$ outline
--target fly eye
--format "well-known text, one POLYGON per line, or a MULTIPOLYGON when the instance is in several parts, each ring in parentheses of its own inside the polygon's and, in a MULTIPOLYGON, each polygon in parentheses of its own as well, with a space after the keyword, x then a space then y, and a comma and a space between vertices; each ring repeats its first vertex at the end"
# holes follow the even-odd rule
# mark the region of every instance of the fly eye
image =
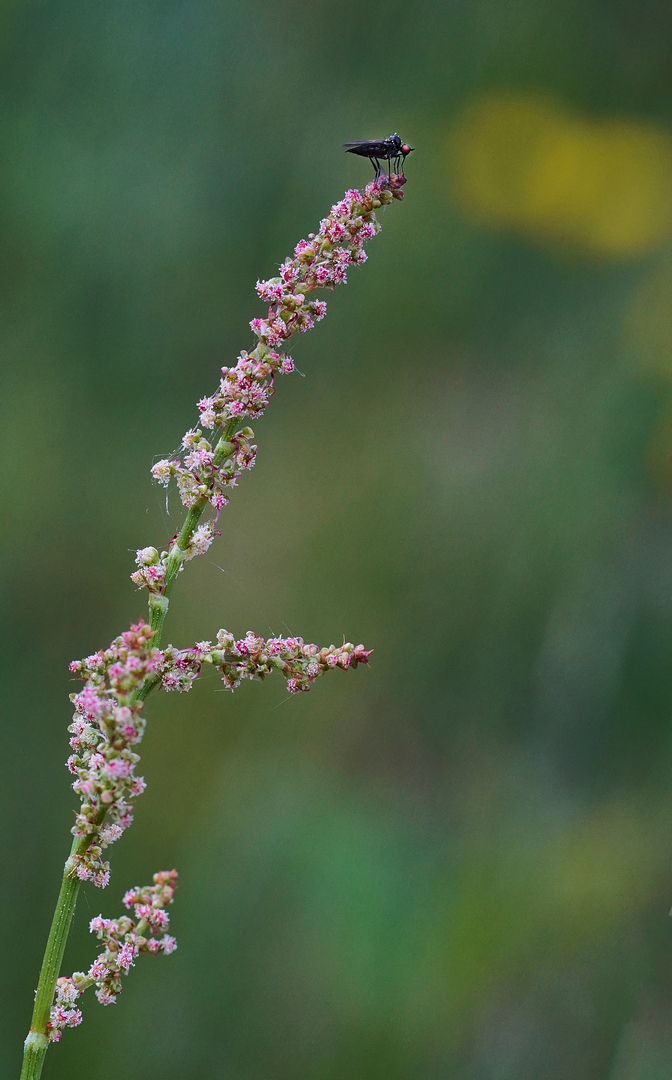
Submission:
POLYGON ((411 150, 410 146, 404 144, 401 149, 401 152, 405 155, 412 151, 411 150))

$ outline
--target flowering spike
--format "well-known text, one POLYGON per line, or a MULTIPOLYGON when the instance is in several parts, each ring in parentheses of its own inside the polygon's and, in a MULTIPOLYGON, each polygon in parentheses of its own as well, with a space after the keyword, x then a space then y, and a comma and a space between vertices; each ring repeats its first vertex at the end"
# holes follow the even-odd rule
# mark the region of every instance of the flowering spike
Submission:
MULTIPOLYGON (((70 695, 76 710, 70 727, 72 752, 67 762, 68 769, 76 777, 72 786, 83 800, 71 831, 75 836, 92 838, 85 854, 70 856, 67 869, 81 880, 92 880, 96 886, 105 887, 109 880, 109 863, 101 859, 104 849, 120 837, 132 820, 133 808, 128 800, 142 793, 145 787, 143 778, 135 776, 134 769, 141 758, 132 748, 140 742, 144 733, 145 721, 141 714, 142 704, 135 700, 134 694, 148 676, 164 661, 161 652, 151 646, 153 631, 142 620, 113 641, 108 649, 70 664, 70 671, 86 680, 81 692, 70 695)), ((145 557, 151 561, 153 549, 144 549, 145 557)))
POLYGON ((82 1020, 81 1010, 71 1007, 89 986, 95 985, 97 998, 102 1005, 113 1004, 122 988, 121 975, 127 975, 140 952, 169 954, 177 948, 176 939, 163 932, 169 928, 169 918, 165 908, 172 904, 178 876, 177 870, 159 872, 153 876, 154 885, 132 889, 124 895, 123 902, 127 908, 134 907, 135 919, 124 915, 117 919, 108 919, 98 916, 90 920, 90 930, 104 946, 87 973, 77 972, 57 980, 55 1002, 50 1009, 50 1021, 47 1026, 49 1041, 58 1042, 64 1028, 78 1026, 82 1020))
MULTIPOLYGON (((245 417, 256 418, 262 415, 275 391, 275 376, 294 371, 293 359, 280 349, 295 333, 306 332, 326 316, 326 301, 307 299, 312 291, 347 283, 347 268, 366 262, 365 244, 381 230, 374 210, 403 196, 404 176, 379 176, 361 192, 351 188, 331 209, 329 215, 321 221, 318 232, 297 243, 293 257, 287 257, 279 268, 279 276, 255 284, 260 300, 269 305, 266 317, 251 319, 250 326, 259 343, 251 352, 242 351, 233 367, 223 367, 218 390, 198 402, 200 428, 188 431, 183 438, 181 455, 160 460, 150 470, 155 481, 165 487, 175 480, 183 505, 189 509, 209 504, 218 516, 241 475, 255 465, 257 447, 249 441, 255 436, 250 428, 234 429, 245 417), (222 430, 230 426, 232 430, 214 446, 200 430, 222 430)), ((152 547, 137 551, 137 569, 130 578, 151 593, 162 594, 166 588, 166 564, 170 551, 161 555, 152 547)), ((180 564, 207 550, 215 534, 213 525, 199 527, 199 536, 194 535, 180 564)))
POLYGON ((301 637, 273 637, 266 640, 249 630, 244 638, 237 640, 227 630, 219 630, 215 646, 210 642, 202 642, 190 649, 179 651, 169 645, 163 652, 164 661, 160 669, 162 687, 166 690, 188 691, 199 674, 203 663, 212 664, 221 673, 225 688, 232 690, 238 687, 243 679, 263 679, 275 670, 281 671, 287 681, 287 689, 292 694, 309 690, 318 677, 333 668, 354 669, 360 664, 366 664, 371 654, 362 644, 355 646, 351 643, 323 648, 313 644, 306 644, 301 637))

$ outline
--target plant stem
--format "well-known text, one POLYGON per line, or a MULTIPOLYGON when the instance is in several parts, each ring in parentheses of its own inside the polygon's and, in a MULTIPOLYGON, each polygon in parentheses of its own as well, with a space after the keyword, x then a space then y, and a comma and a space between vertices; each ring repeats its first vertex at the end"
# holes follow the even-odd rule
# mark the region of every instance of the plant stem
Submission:
POLYGON ((25 1041, 21 1080, 39 1080, 49 1041, 47 1033, 47 1025, 50 1019, 50 1010, 81 883, 74 871, 76 864, 72 856, 84 854, 91 842, 91 836, 74 838, 70 857, 66 863, 41 969, 29 1033, 25 1041))
MULTIPOLYGON (((84 854, 92 842, 92 835, 74 838, 70 856, 65 865, 64 873, 41 968, 29 1034, 25 1040, 23 1063, 20 1080, 39 1080, 49 1043, 47 1031, 53 999, 81 883, 74 871, 76 864, 73 857, 84 854)), ((155 633, 152 644, 159 645, 169 605, 169 596, 184 559, 184 554, 190 543, 208 502, 203 496, 189 510, 181 529, 166 561, 166 582, 163 594, 149 594, 149 622, 155 633)), ((238 420, 232 419, 226 425, 214 452, 213 464, 218 467, 235 452, 235 447, 230 441, 238 426, 238 420)), ((135 701, 144 701, 160 681, 159 675, 150 675, 135 694, 135 701)), ((103 808, 97 825, 101 825, 105 815, 103 808)))

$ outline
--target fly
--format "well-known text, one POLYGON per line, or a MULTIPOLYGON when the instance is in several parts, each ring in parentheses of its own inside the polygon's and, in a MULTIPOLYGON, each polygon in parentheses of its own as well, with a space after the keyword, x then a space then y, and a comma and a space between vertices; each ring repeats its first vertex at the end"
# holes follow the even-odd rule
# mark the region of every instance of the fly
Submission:
POLYGON ((365 140, 341 144, 347 152, 369 158, 373 164, 376 178, 382 173, 381 161, 388 161, 388 175, 390 174, 393 162, 395 171, 401 169, 402 175, 405 157, 415 149, 402 142, 400 136, 396 133, 382 140, 365 140))

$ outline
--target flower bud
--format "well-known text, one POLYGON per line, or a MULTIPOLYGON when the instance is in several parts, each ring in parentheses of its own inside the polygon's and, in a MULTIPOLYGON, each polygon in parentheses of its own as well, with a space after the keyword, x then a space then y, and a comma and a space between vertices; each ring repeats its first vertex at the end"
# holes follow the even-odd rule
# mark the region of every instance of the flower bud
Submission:
POLYGON ((136 554, 136 562, 138 566, 148 566, 157 564, 159 561, 159 554, 156 548, 150 546, 142 549, 139 549, 136 554))
POLYGON ((235 452, 236 447, 234 443, 225 441, 220 441, 217 445, 217 455, 220 460, 224 460, 235 452))

